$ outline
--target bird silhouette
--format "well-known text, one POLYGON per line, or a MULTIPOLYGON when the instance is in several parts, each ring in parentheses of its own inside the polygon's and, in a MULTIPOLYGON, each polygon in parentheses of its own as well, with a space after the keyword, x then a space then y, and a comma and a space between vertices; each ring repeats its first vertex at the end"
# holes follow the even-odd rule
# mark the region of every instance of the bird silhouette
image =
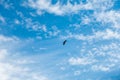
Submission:
POLYGON ((65 45, 67 41, 68 40, 64 40, 63 43, 63 45, 65 45))

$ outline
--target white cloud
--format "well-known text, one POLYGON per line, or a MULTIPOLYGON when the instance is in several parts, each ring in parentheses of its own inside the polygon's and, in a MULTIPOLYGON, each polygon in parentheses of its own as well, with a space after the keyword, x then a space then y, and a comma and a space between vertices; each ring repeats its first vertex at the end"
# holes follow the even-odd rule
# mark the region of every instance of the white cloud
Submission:
POLYGON ((20 40, 14 36, 13 37, 9 37, 2 35, 0 35, 0 40, 1 42, 5 42, 12 41, 13 42, 15 40, 20 40))
POLYGON ((33 68, 30 65, 32 65, 35 63, 32 59, 31 61, 31 57, 27 56, 25 57, 24 55, 24 57, 19 54, 22 54, 22 51, 16 50, 17 45, 18 46, 20 46, 24 43, 25 46, 26 42, 22 40, 19 39, 20 42, 16 44, 16 42, 18 42, 16 38, 12 37, 8 37, 1 35, 0 42, 4 42, 2 43, 0 43, 0 80, 48 80, 48 78, 41 74, 43 73, 39 71, 41 70, 37 71, 39 70, 34 70, 33 72, 33 68), (27 65, 28 64, 29 64, 29 66, 27 65))
POLYGON ((25 19, 26 28, 29 29, 33 29, 31 30, 37 31, 41 28, 40 27, 38 23, 33 23, 32 19, 30 18, 26 18, 28 19, 25 19))
POLYGON ((95 20, 104 24, 110 24, 111 26, 110 27, 116 28, 120 28, 120 11, 108 10, 110 11, 106 11, 100 12, 98 14, 98 12, 94 14, 94 17, 97 19, 95 20))
POLYGON ((60 31, 56 26, 52 26, 51 29, 51 31, 48 31, 49 36, 57 36, 60 32, 60 31))
MULTIPOLYGON (((80 24, 70 24, 69 26, 74 28, 76 30, 80 28, 81 27, 80 24)), ((83 23, 84 23, 84 22, 83 21, 83 23)))
POLYGON ((0 15, 0 22, 5 23, 6 22, 4 17, 0 15))
POLYGON ((29 67, 22 67, 22 65, 17 65, 17 63, 8 63, 0 62, 0 74, 1 80, 11 80, 9 79, 15 80, 19 80, 23 79, 28 80, 48 80, 48 79, 37 72, 33 71, 31 71, 29 67))
POLYGON ((43 31, 46 32, 47 32, 47 29, 45 25, 43 25, 42 28, 43 31))
POLYGON ((94 63, 96 61, 94 59, 84 58, 79 58, 81 57, 76 58, 72 57, 69 59, 69 63, 72 65, 86 65, 94 63))
POLYGON ((0 5, 1 5, 6 9, 14 8, 12 5, 14 4, 10 3, 8 2, 10 1, 6 1, 2 0, 0 1, 0 5))
MULTIPOLYGON (((79 24, 72 25, 73 27, 74 25, 76 29, 80 28, 81 24, 89 25, 92 22, 102 22, 104 24, 110 23, 114 24, 109 26, 112 27, 110 26, 115 27, 117 27, 118 29, 120 21, 119 18, 120 18, 119 14, 119 11, 115 11, 109 9, 114 5, 114 2, 111 0, 87 0, 86 4, 81 2, 77 4, 73 4, 68 0, 66 4, 62 4, 60 0, 58 0, 56 4, 52 4, 52 1, 50 0, 28 0, 28 2, 26 2, 26 6, 27 4, 31 7, 37 10, 38 13, 39 11, 41 15, 42 13, 46 12, 58 15, 64 15, 74 13, 80 12, 78 11, 83 10, 93 10, 94 12, 87 16, 86 14, 85 17, 82 17, 82 22, 79 24)), ((65 37, 63 38, 73 38, 81 40, 90 40, 88 41, 95 39, 120 39, 119 33, 118 31, 114 31, 109 29, 104 30, 106 31, 98 31, 94 33, 92 34, 94 35, 89 35, 85 36, 82 34, 72 34, 65 37)), ((37 23, 33 23, 31 19, 26 19, 27 27, 27 28, 32 29, 36 31, 39 30, 43 30, 44 32, 48 32, 45 35, 46 37, 54 35, 57 35, 60 31, 61 30, 54 31, 56 32, 49 31, 45 25, 43 25, 43 26, 37 23)))
POLYGON ((108 64, 102 64, 96 65, 92 65, 91 68, 93 71, 105 71, 103 72, 109 71, 113 71, 111 70, 115 68, 112 68, 116 65, 114 64, 110 64, 106 63, 108 64))
POLYGON ((107 10, 111 8, 114 4, 115 3, 111 0, 87 0, 90 5, 91 3, 93 10, 94 10, 99 12, 107 10))
POLYGON ((102 31, 95 32, 95 34, 94 38, 99 38, 106 39, 110 40, 108 39, 118 39, 119 41, 120 37, 119 32, 111 30, 112 29, 106 29, 105 31, 101 32, 102 31))
POLYGON ((89 20, 92 20, 88 17, 86 16, 82 18, 82 20, 81 24, 85 24, 85 25, 90 23, 91 21, 89 20))
MULTIPOLYGON (((119 68, 120 67, 119 63, 120 59, 120 43, 116 41, 105 42, 103 41, 97 41, 101 44, 95 44, 97 43, 92 44, 80 45, 82 46, 80 50, 79 55, 77 58, 71 56, 68 60, 69 63, 71 67, 78 66, 83 67, 83 65, 84 67, 83 70, 85 68, 86 70, 86 66, 87 66, 88 71, 92 71, 91 70, 96 72, 97 71, 101 71, 105 72, 114 70, 119 68), (82 49, 83 47, 84 51, 82 49), (84 65, 85 65, 86 65, 85 67, 84 65)), ((82 71, 81 68, 80 70, 82 71)))
POLYGON ((36 31, 37 33, 37 37, 35 38, 39 39, 43 38, 41 37, 41 33, 45 33, 43 34, 46 38, 50 37, 54 37, 57 36, 60 32, 60 30, 55 26, 49 26, 51 27, 44 25, 46 24, 41 24, 37 21, 34 21, 30 18, 25 18, 24 26, 25 24, 26 26, 26 28, 30 31, 36 31), (38 33, 38 31, 39 31, 39 32, 38 33))
POLYGON ((71 34, 73 33, 69 32, 68 36, 63 36, 60 38, 74 38, 78 40, 90 41, 97 40, 109 40, 113 39, 120 40, 120 36, 118 31, 114 31, 111 29, 107 29, 104 31, 97 31, 92 33, 94 34, 90 35, 76 34, 71 34))
POLYGON ((102 44, 101 49, 104 51, 110 50, 117 49, 119 50, 120 44, 112 43, 108 45, 103 45, 102 44))
POLYGON ((38 10, 37 11, 38 13, 39 11, 41 16, 41 11, 42 12, 46 12, 51 13, 58 15, 62 15, 72 13, 77 13, 81 10, 105 10, 111 7, 112 5, 112 1, 110 0, 109 1, 103 0, 88 0, 85 4, 81 2, 78 4, 73 4, 68 0, 66 4, 61 4, 61 1, 59 0, 59 2, 58 0, 56 4, 52 4, 51 1, 52 0, 34 0, 36 1, 32 0, 28 0, 28 5, 33 8, 38 10))
POLYGON ((14 20, 15 24, 20 24, 20 21, 17 19, 14 20))
POLYGON ((109 71, 111 69, 109 67, 101 65, 94 65, 93 67, 92 65, 92 70, 95 71, 109 71))
POLYGON ((38 22, 37 21, 35 22, 30 18, 25 18, 25 20, 24 24, 25 24, 27 29, 29 30, 36 31, 44 31, 44 33, 47 29, 45 25, 42 25, 38 22))

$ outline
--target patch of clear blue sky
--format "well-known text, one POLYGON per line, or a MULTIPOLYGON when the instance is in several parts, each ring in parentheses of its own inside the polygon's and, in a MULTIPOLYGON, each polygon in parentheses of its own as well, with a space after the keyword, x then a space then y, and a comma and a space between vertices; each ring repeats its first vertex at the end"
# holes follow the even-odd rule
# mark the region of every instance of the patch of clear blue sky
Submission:
POLYGON ((114 4, 113 9, 116 10, 120 10, 120 0, 114 0, 114 4))

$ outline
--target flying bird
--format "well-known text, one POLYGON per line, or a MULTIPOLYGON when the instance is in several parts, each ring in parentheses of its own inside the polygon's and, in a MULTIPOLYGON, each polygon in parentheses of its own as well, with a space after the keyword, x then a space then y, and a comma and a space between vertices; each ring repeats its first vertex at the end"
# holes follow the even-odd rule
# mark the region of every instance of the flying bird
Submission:
POLYGON ((64 40, 63 43, 63 45, 65 45, 67 41, 68 40, 64 40))

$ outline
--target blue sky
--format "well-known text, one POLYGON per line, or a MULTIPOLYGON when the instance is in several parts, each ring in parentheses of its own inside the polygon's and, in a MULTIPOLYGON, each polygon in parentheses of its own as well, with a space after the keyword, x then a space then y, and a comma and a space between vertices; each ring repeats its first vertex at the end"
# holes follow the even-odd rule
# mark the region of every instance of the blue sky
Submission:
POLYGON ((0 0, 0 76, 1 80, 63 80, 61 79, 68 80, 120 80, 120 22, 120 0, 17 0, 0 0), (67 39, 67 43, 63 47, 62 42, 67 39))

